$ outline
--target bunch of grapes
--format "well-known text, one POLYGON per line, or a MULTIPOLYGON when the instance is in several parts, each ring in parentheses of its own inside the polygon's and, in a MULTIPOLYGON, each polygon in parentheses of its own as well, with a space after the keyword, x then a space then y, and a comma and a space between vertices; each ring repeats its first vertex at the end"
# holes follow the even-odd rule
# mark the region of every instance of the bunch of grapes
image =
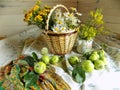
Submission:
POLYGON ((86 72, 92 72, 94 69, 99 70, 104 69, 106 64, 107 64, 107 60, 106 59, 104 50, 96 50, 98 51, 93 51, 90 53, 85 54, 84 56, 86 56, 86 60, 83 60, 81 64, 82 65, 82 69, 86 72))

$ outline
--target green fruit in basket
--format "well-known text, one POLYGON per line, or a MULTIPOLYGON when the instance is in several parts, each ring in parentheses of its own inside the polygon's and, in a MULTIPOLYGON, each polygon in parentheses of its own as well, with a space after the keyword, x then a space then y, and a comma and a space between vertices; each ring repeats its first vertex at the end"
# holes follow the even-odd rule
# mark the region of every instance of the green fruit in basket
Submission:
POLYGON ((89 60, 93 61, 98 60, 99 60, 99 55, 96 53, 92 53, 89 58, 89 60))
POLYGON ((34 71, 39 74, 42 74, 46 69, 46 64, 43 62, 37 62, 39 63, 35 63, 34 67, 34 71))
POLYGON ((82 69, 86 72, 92 72, 94 69, 94 64, 89 60, 86 60, 82 61, 82 69))
POLYGON ((44 63, 48 64, 50 60, 48 55, 43 55, 41 59, 44 63))
POLYGON ((50 60, 51 65, 52 64, 56 64, 59 60, 59 56, 55 55, 53 55, 50 60))
POLYGON ((48 48, 47 47, 43 47, 41 50, 41 54, 44 55, 48 54, 48 48))
POLYGON ((79 62, 79 58, 76 56, 70 56, 68 59, 69 63, 72 65, 74 65, 78 63, 79 62))
POLYGON ((100 70, 104 68, 105 66, 104 62, 101 60, 96 60, 95 62, 94 60, 94 65, 96 70, 100 70))

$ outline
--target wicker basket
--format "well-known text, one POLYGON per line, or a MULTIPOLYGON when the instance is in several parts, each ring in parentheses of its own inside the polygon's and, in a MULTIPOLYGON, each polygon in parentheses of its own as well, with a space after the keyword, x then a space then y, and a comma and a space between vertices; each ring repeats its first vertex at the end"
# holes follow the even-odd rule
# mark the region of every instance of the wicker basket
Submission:
POLYGON ((63 55, 70 52, 72 49, 76 39, 77 35, 78 32, 74 30, 71 32, 61 33, 57 33, 53 32, 50 30, 48 30, 49 26, 49 20, 51 16, 53 11, 57 8, 59 7, 63 7, 67 12, 68 10, 65 6, 60 4, 61 5, 56 5, 50 12, 48 16, 48 20, 46 22, 46 31, 44 32, 43 33, 44 38, 47 44, 49 49, 50 49, 51 53, 59 55, 63 55))

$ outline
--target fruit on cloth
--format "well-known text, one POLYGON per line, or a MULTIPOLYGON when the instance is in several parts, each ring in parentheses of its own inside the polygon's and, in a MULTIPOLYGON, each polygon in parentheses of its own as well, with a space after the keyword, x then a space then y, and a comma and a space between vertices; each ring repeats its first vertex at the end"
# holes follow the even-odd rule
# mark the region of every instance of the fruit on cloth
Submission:
POLYGON ((59 60, 59 56, 55 55, 53 55, 52 57, 51 55, 50 63, 52 64, 56 64, 59 60))
POLYGON ((99 54, 98 56, 97 52, 93 52, 89 58, 90 60, 94 61, 99 59, 99 54))
POLYGON ((104 68, 105 65, 103 61, 101 60, 97 60, 95 61, 94 62, 94 66, 96 70, 100 70, 104 68))
POLYGON ((104 50, 99 50, 98 53, 101 60, 105 55, 105 54, 104 50))
POLYGON ((107 64, 107 60, 106 57, 101 58, 103 59, 99 59, 104 62, 104 66, 105 65, 107 64))
POLYGON ((94 64, 89 60, 86 60, 82 61, 82 69, 86 72, 92 72, 94 69, 94 64))
POLYGON ((36 63, 35 63, 34 67, 34 71, 39 74, 42 74, 46 69, 46 64, 43 62, 38 62, 36 63))
POLYGON ((44 55, 48 54, 48 48, 47 47, 43 47, 41 50, 41 54, 44 55))
POLYGON ((71 65, 74 65, 78 63, 79 62, 79 58, 76 56, 70 56, 68 60, 71 65))
POLYGON ((48 64, 50 60, 48 55, 43 55, 41 59, 45 64, 48 64))

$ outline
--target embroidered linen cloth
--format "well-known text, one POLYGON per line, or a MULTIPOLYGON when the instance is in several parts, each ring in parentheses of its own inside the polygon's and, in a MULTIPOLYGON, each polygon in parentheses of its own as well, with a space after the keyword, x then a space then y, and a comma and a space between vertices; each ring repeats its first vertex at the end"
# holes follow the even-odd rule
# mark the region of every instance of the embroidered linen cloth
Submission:
MULTIPOLYGON (((72 79, 71 75, 65 72, 61 67, 55 66, 56 72, 58 74, 69 84, 72 89, 73 90, 120 90, 120 55, 120 49, 118 48, 107 46, 106 45, 105 52, 106 50, 106 55, 108 62, 108 63, 107 67, 103 70, 96 70, 93 72, 88 74, 87 72, 86 76, 87 75, 86 81, 82 84, 79 84, 72 80, 72 79)), ((31 55, 32 52, 36 52, 37 53, 39 57, 41 57, 40 52, 41 48, 46 46, 46 45, 40 35, 42 34, 38 28, 33 28, 31 29, 18 34, 2 40, 0 42, 0 66, 3 66, 10 62, 11 60, 15 60, 18 56, 22 54, 31 55), (37 37, 40 36, 39 38, 37 37)), ((65 57, 67 58, 69 55, 76 54, 75 52, 71 52, 70 54, 66 54, 65 57)), ((96 43, 95 45, 98 49, 100 47, 99 44, 96 43)), ((68 69, 72 69, 73 68, 68 65, 67 64, 68 69)))

